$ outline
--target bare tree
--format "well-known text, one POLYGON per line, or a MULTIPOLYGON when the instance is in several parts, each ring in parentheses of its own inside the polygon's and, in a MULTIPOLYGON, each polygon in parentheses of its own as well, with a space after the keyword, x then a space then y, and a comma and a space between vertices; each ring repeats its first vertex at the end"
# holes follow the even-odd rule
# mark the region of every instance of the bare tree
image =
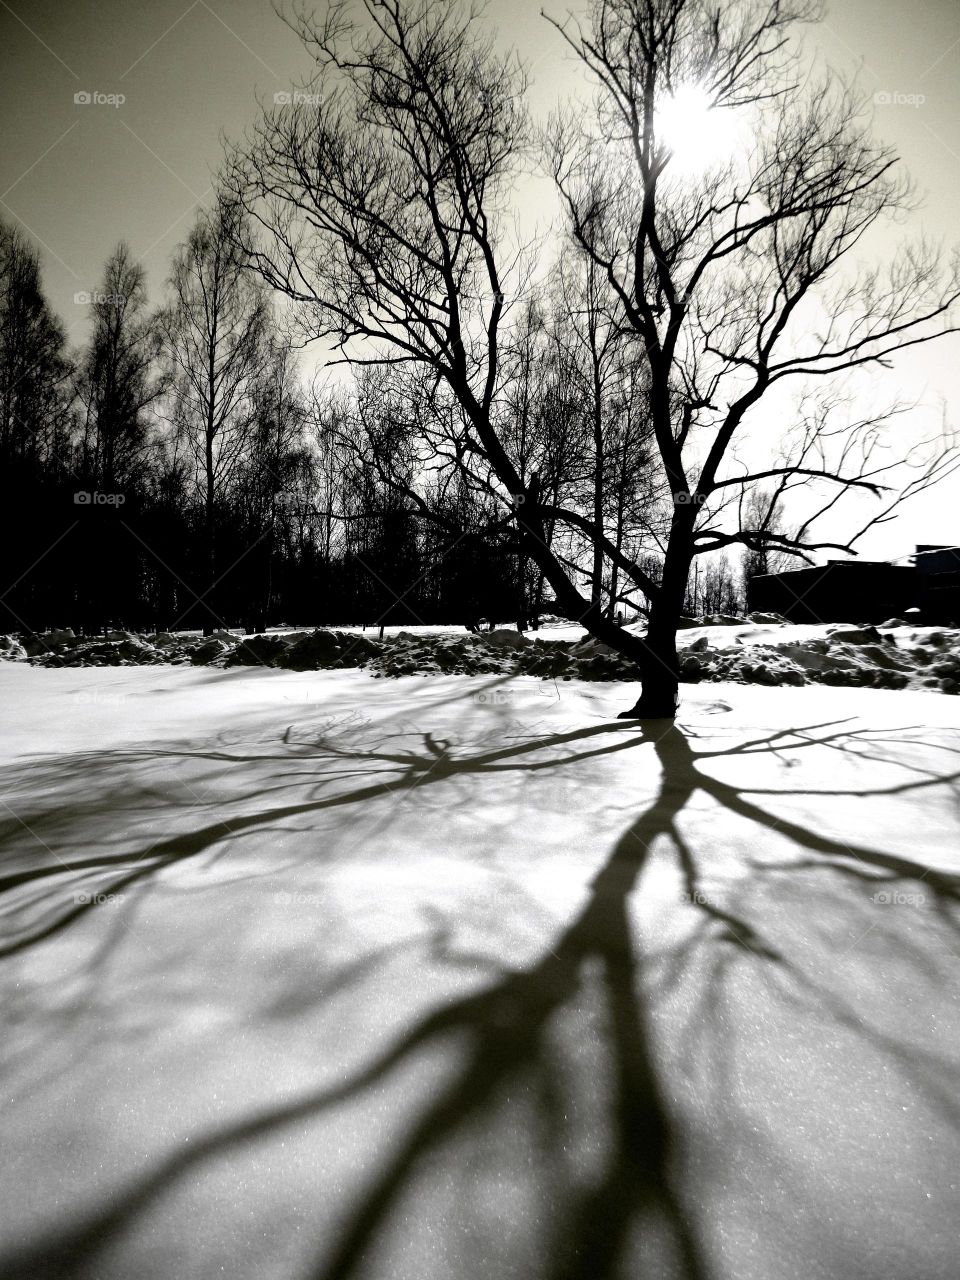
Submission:
POLYGON ((76 387, 82 410, 81 465, 85 474, 93 477, 106 492, 126 483, 135 469, 144 461, 148 428, 146 411, 163 391, 163 379, 157 375, 156 363, 159 353, 159 332, 147 309, 145 278, 142 266, 132 258, 128 245, 121 242, 107 260, 101 284, 92 296, 93 330, 78 365, 76 387))
POLYGON ((781 489, 771 490, 758 485, 749 489, 745 487, 741 492, 742 509, 739 514, 740 525, 745 534, 760 535, 749 538, 745 547, 744 562, 745 587, 749 592, 749 585, 754 577, 779 572, 789 567, 793 561, 789 551, 776 544, 775 540, 787 535, 779 508, 781 489), (768 533, 774 535, 773 540, 762 536, 768 533))
MULTIPOLYGON (((650 452, 652 445, 645 365, 635 356, 619 302, 607 288, 593 258, 577 247, 563 251, 557 261, 551 327, 558 354, 558 373, 570 381, 569 395, 579 405, 582 428, 577 441, 577 484, 572 495, 575 508, 588 514, 594 527, 604 531, 621 554, 630 541, 632 559, 659 542, 658 534, 663 532, 664 491, 661 482, 659 494, 650 452)), ((619 565, 609 563, 601 540, 573 531, 585 543, 590 559, 591 600, 613 617, 617 605, 631 598, 619 592, 619 565)))
POLYGON ((803 556, 827 545, 850 551, 866 528, 889 515, 895 502, 930 485, 956 461, 931 448, 902 491, 884 499, 865 525, 840 544, 819 541, 808 518, 792 537, 767 526, 748 528, 736 520, 743 489, 786 477, 831 489, 818 515, 856 491, 881 495, 885 477, 903 456, 874 467, 870 461, 882 416, 839 426, 835 434, 806 426, 785 441, 780 459, 729 475, 735 444, 758 420, 757 408, 772 389, 789 378, 807 384, 868 366, 886 366, 893 353, 953 329, 952 310, 960 292, 956 267, 943 278, 932 251, 910 245, 882 272, 857 268, 849 254, 877 224, 910 207, 910 185, 895 173, 895 155, 872 140, 855 89, 804 69, 789 43, 792 25, 818 18, 818 6, 805 0, 735 0, 721 5, 694 0, 594 0, 585 23, 572 18, 554 22, 597 86, 593 125, 560 116, 551 130, 548 153, 573 233, 621 306, 649 372, 651 418, 660 465, 674 503, 661 580, 652 594, 641 697, 632 715, 672 715, 677 689, 676 629, 694 557, 731 545, 774 546, 803 556), (673 145, 665 127, 670 104, 694 90, 712 112, 749 113, 751 140, 729 159, 718 157, 691 182, 675 171, 673 145))
MULTIPOLYGON (((509 446, 504 401, 515 312, 524 288, 520 250, 507 229, 511 183, 531 154, 522 71, 513 58, 496 54, 475 9, 436 0, 337 0, 322 18, 299 6, 290 21, 320 68, 306 95, 266 113, 249 140, 229 156, 225 185, 245 213, 243 251, 264 280, 298 304, 306 336, 331 342, 339 360, 420 369, 455 410, 456 460, 472 482, 489 488, 515 517, 523 554, 539 567, 562 611, 639 664, 644 692, 630 716, 673 716, 677 699, 676 630, 694 557, 760 536, 726 523, 743 487, 788 473, 847 491, 880 492, 879 476, 844 470, 801 442, 787 461, 734 476, 723 470, 762 396, 789 377, 815 379, 887 361, 893 352, 943 332, 958 294, 957 276, 942 283, 930 253, 909 249, 885 275, 838 268, 880 218, 908 207, 909 188, 893 174, 894 156, 871 140, 852 91, 840 84, 802 82, 787 44, 790 25, 816 15, 810 3, 748 0, 718 7, 694 0, 596 0, 587 25, 558 24, 598 83, 596 130, 561 121, 551 135, 549 155, 574 237, 608 288, 646 368, 647 406, 664 488, 673 502, 659 578, 649 573, 647 553, 629 553, 577 502, 546 503, 538 472, 525 473, 509 446), (670 174, 671 152, 657 122, 664 98, 686 84, 702 85, 715 110, 755 109, 754 142, 733 163, 715 165, 691 187, 670 174), (557 529, 597 544, 626 589, 642 592, 650 604, 647 636, 622 631, 576 584, 584 566, 558 552, 557 529)), ((912 480, 914 491, 935 479, 940 463, 933 457, 912 480)), ((804 529, 793 541, 802 555, 825 545, 804 529)))
MULTIPOLYGON (((0 544, 4 549, 4 587, 0 594, 0 628, 7 630, 28 625, 25 619, 38 620, 56 597, 30 569, 50 546, 55 522, 59 523, 58 505, 43 493, 45 482, 59 486, 69 473, 72 423, 70 384, 73 367, 66 350, 64 329, 44 296, 39 255, 19 231, 0 220, 0 544)), ((64 538, 73 522, 63 522, 62 534, 64 538)), ((53 557, 43 562, 49 572, 53 557)))
POLYGON ((17 229, 0 221, 0 461, 11 482, 11 491, 45 460, 61 455, 67 433, 69 400, 68 381, 73 368, 66 354, 64 329, 47 302, 42 287, 39 255, 17 229))
POLYGON ((250 140, 230 155, 224 182, 247 216, 247 259, 270 285, 298 303, 306 336, 330 341, 344 361, 422 369, 450 417, 450 446, 467 485, 492 492, 519 530, 520 553, 538 566, 566 615, 581 619, 595 634, 640 659, 642 642, 621 630, 574 584, 581 567, 566 564, 551 548, 547 524, 599 538, 623 575, 645 590, 655 586, 642 569, 617 550, 590 518, 568 506, 544 505, 539 472, 525 473, 510 447, 511 416, 505 402, 514 307, 524 287, 517 246, 506 232, 511 183, 532 152, 523 101, 524 75, 514 58, 497 55, 480 27, 478 10, 436 0, 363 0, 364 24, 353 20, 354 4, 334 3, 321 21, 307 8, 296 8, 292 24, 320 66, 316 81, 290 105, 266 112, 250 140))
POLYGON ((245 532, 245 541, 253 553, 243 564, 249 602, 248 629, 260 629, 271 621, 275 605, 275 568, 280 550, 290 555, 297 540, 293 527, 298 517, 299 487, 307 466, 306 433, 307 407, 293 349, 282 333, 273 333, 264 337, 259 365, 250 391, 252 419, 246 431, 242 454, 231 477, 230 492, 235 520, 245 532), (262 584, 262 594, 257 602, 257 578, 262 584))
POLYGON ((193 455, 197 488, 202 500, 206 564, 206 603, 209 616, 216 622, 213 595, 218 573, 216 538, 217 503, 240 459, 256 417, 256 390, 267 356, 265 341, 268 310, 263 289, 245 269, 237 246, 239 213, 222 200, 211 213, 203 213, 175 258, 170 278, 171 301, 160 317, 172 385, 172 415, 176 430, 185 438, 193 455))

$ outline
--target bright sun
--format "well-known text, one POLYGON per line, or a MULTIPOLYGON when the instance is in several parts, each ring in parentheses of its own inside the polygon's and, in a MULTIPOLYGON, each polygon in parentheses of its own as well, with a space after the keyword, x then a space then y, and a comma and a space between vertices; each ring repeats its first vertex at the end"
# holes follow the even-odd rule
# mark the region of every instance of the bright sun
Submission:
POLYGON ((672 153, 669 168, 672 172, 689 174, 702 172, 715 164, 729 160, 738 145, 739 122, 734 111, 713 105, 710 95, 698 84, 681 85, 671 94, 660 101, 656 114, 657 130, 660 140, 672 153))

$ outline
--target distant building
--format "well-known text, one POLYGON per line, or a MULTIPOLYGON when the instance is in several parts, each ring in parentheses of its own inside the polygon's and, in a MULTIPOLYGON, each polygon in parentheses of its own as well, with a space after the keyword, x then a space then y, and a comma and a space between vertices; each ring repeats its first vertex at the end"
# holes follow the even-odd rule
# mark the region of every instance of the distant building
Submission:
POLYGON ((932 623, 960 623, 960 547, 919 544, 909 566, 876 561, 834 560, 822 565, 757 576, 748 582, 748 610, 777 613, 794 622, 812 623, 841 621, 878 622, 901 615, 908 609, 919 609, 922 621, 932 623))
POLYGON ((753 577, 748 584, 748 610, 753 611, 774 612, 794 622, 805 623, 844 621, 875 623, 900 614, 917 604, 917 574, 914 567, 895 565, 885 562, 850 560, 832 560, 828 564, 753 577))
POLYGON ((936 623, 960 623, 960 547, 918 545, 914 560, 917 577, 917 602, 924 620, 936 623))

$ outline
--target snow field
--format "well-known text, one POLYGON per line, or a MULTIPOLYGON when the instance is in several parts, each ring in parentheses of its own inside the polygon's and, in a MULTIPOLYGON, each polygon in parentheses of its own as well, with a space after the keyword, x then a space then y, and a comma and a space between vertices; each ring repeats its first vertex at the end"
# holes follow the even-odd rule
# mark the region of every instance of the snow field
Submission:
POLYGON ((0 749, 4 1007, 0 1274, 7 1277, 374 1277, 708 1276, 744 1280, 848 1277, 946 1279, 955 1275, 960 1027, 957 1001, 959 704, 939 693, 816 686, 773 690, 728 683, 685 687, 677 726, 614 722, 633 686, 557 680, 497 674, 375 680, 363 671, 164 666, 50 670, 15 662, 0 665, 5 732, 0 749))

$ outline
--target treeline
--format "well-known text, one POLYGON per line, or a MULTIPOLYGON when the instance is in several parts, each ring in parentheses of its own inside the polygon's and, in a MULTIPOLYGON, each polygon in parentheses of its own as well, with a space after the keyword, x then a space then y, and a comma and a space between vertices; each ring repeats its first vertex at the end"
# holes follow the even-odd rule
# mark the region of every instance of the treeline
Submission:
MULTIPOLYGON (((224 202, 201 216, 173 258, 163 303, 151 308, 142 267, 123 243, 111 254, 96 289, 76 296, 92 317, 85 343, 75 350, 43 293, 39 255, 17 230, 0 224, 0 528, 5 562, 0 629, 24 631, 50 627, 160 629, 344 623, 470 622, 482 616, 522 623, 556 606, 522 542, 498 484, 459 464, 472 447, 469 430, 448 394, 398 364, 365 369, 351 382, 303 379, 293 343, 257 276, 246 268, 236 213, 224 202)), ((641 560, 655 577, 672 505, 652 478, 646 380, 588 260, 570 253, 561 258, 537 300, 526 300, 515 325, 497 401, 503 438, 515 464, 546 506, 573 508, 606 534, 613 558, 575 528, 546 526, 548 540, 611 617, 645 606, 618 574, 617 559, 641 560)), ((730 610, 741 602, 738 566, 716 560, 690 586, 688 609, 730 610)))

